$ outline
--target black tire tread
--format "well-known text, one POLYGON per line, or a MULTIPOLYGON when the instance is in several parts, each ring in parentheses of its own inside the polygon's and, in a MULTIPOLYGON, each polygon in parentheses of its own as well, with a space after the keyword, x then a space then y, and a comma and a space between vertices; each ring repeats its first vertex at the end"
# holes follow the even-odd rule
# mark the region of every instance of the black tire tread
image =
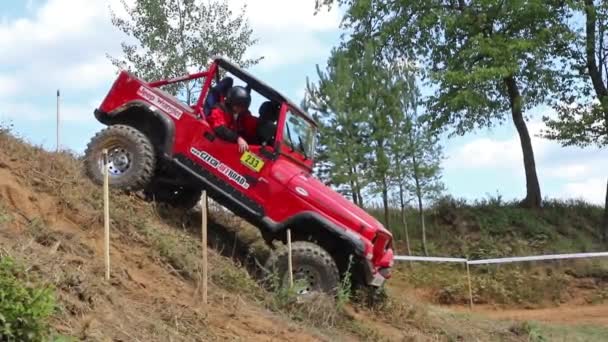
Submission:
POLYGON ((152 179, 156 165, 156 159, 154 147, 149 138, 144 133, 131 126, 118 124, 109 126, 98 132, 89 142, 85 151, 85 172, 88 177, 98 185, 103 184, 103 179, 98 171, 95 159, 93 155, 97 153, 100 144, 109 137, 116 136, 124 137, 134 142, 138 153, 141 157, 140 168, 135 178, 128 183, 120 186, 121 189, 134 191, 142 189, 152 179))
MULTIPOLYGON (((329 276, 329 283, 338 284, 340 281, 340 277, 338 268, 332 256, 324 249, 320 246, 312 242, 306 241, 296 241, 292 243, 292 257, 294 260, 298 258, 298 256, 302 256, 317 260, 327 268, 329 276)), ((265 268, 268 270, 272 270, 274 266, 283 258, 288 258, 288 252, 286 248, 279 252, 275 251, 271 254, 266 263, 265 268)))

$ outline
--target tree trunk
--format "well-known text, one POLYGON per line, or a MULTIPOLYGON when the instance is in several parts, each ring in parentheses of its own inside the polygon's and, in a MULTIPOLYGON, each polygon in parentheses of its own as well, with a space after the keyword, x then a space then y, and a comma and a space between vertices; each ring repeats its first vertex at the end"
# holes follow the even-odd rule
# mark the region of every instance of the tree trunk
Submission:
POLYGON ((405 239, 407 252, 408 254, 406 255, 411 255, 411 250, 410 245, 408 228, 407 224, 405 207, 404 194, 404 187, 401 181, 399 184, 400 201, 401 213, 401 220, 402 222, 405 235, 405 239))
POLYGON ((384 209, 385 224, 386 228, 390 230, 389 206, 388 199, 388 189, 386 177, 383 177, 382 182, 382 197, 384 209))
POLYGON ((593 0, 585 0, 586 26, 586 57, 588 72, 597 95, 600 100, 604 97, 608 97, 608 90, 602 79, 601 69, 601 65, 598 65, 596 57, 596 33, 597 11, 593 2, 593 0))
POLYGON ((421 225, 422 235, 422 240, 424 255, 428 257, 428 252, 426 238, 426 231, 424 214, 422 206, 422 203, 419 197, 419 209, 421 225))
POLYGON ((608 135, 608 85, 604 83, 601 70, 602 64, 605 60, 601 58, 599 62, 596 58, 596 53, 603 53, 601 42, 598 52, 596 45, 596 36, 597 10, 594 4, 593 0, 585 0, 586 28, 586 64, 588 72, 601 107, 604 114, 604 124, 605 130, 608 135))
POLYGON ((355 183, 352 179, 350 182, 352 198, 355 205, 359 205, 358 200, 358 198, 356 194, 356 188, 355 183))
POLYGON ((356 194, 358 198, 359 206, 363 208, 364 205, 363 200, 359 186, 357 188, 357 194, 356 194))
POLYGON ((418 199, 419 218, 421 227, 422 243, 425 256, 428 256, 428 252, 426 240, 426 232, 422 202, 422 191, 420 183, 419 176, 418 166, 415 154, 412 156, 413 166, 413 173, 415 181, 417 199, 418 199))
POLYGON ((606 243, 608 242, 608 180, 607 182, 605 204, 603 221, 602 236, 602 240, 605 244, 606 243))
POLYGON ((536 170, 534 154, 529 133, 523 116, 521 100, 522 100, 516 81, 513 76, 503 79, 507 88, 512 114, 513 121, 519 135, 522 149, 526 180, 526 197, 523 202, 523 205, 529 208, 540 208, 542 200, 539 182, 536 170))

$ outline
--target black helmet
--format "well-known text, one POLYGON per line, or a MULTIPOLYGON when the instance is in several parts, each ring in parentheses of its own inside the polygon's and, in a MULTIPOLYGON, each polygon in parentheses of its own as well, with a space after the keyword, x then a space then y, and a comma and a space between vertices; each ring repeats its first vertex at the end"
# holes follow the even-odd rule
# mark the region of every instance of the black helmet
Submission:
POLYGON ((225 104, 230 107, 234 105, 242 105, 248 108, 251 102, 251 97, 248 91, 244 87, 240 86, 235 86, 230 88, 226 95, 225 104))

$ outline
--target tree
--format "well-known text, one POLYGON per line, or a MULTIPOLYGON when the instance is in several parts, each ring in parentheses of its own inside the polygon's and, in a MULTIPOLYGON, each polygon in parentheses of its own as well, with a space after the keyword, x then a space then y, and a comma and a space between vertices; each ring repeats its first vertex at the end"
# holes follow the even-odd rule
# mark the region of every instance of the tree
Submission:
POLYGON ((410 157, 413 182, 409 188, 411 193, 417 200, 422 239, 423 248, 425 255, 428 255, 428 251, 426 239, 426 228, 423 207, 425 200, 433 200, 437 198, 445 188, 440 180, 441 174, 442 149, 438 142, 438 137, 434 131, 422 116, 418 116, 415 114, 408 119, 412 121, 412 127, 409 133, 409 142, 412 152, 410 157))
MULTIPOLYGON (((569 50, 562 55, 566 59, 566 63, 569 67, 565 69, 563 87, 559 102, 554 105, 558 116, 553 118, 547 116, 543 117, 548 129, 541 133, 546 138, 560 142, 564 146, 574 146, 585 147, 591 145, 602 147, 608 146, 608 1, 583 0, 572 4, 572 9, 582 15, 584 19, 582 26, 574 27, 573 31, 577 34, 573 40, 569 50)), ((604 242, 608 242, 608 186, 607 184, 603 227, 600 232, 604 242)))
POLYGON ((318 146, 318 151, 323 163, 321 168, 328 180, 328 184, 336 186, 340 192, 351 195, 355 204, 363 207, 363 191, 367 184, 367 161, 365 156, 369 153, 370 149, 362 132, 366 131, 365 113, 358 105, 355 84, 357 76, 353 68, 354 64, 349 56, 338 50, 333 50, 324 73, 317 65, 318 83, 315 85, 307 81, 306 100, 306 107, 311 109, 320 126, 320 134, 318 146))
POLYGON ((420 94, 416 84, 415 75, 415 69, 403 61, 397 60, 392 64, 391 73, 398 81, 392 88, 396 93, 397 105, 389 111, 392 123, 392 138, 389 145, 389 152, 392 157, 391 174, 391 186, 395 188, 397 200, 399 204, 401 224, 404 232, 407 252, 411 256, 411 248, 408 227, 406 217, 406 197, 408 193, 409 184, 413 177, 412 166, 409 160, 414 151, 410 133, 413 128, 411 117, 411 113, 415 112, 420 94))
POLYGON ((419 61, 425 70, 424 79, 437 89, 427 102, 434 128, 451 127, 451 135, 464 134, 476 128, 487 127, 504 122, 510 115, 520 137, 526 181, 526 196, 522 204, 531 207, 541 207, 541 194, 530 137, 524 117, 525 111, 536 105, 545 102, 556 89, 556 80, 559 75, 559 69, 553 57, 565 48, 570 32, 564 23, 567 12, 565 2, 552 0, 507 1, 491 0, 434 0, 422 1, 408 0, 398 1, 380 0, 376 1, 360 0, 317 0, 317 8, 336 3, 347 6, 343 26, 353 32, 350 40, 365 39, 370 35, 383 41, 386 48, 395 57, 401 57, 419 61))
MULTIPOLYGON (((145 80, 156 80, 181 76, 193 70, 197 71, 206 66, 213 55, 224 55, 245 67, 258 63, 262 58, 245 59, 245 51, 257 42, 253 37, 245 16, 245 7, 235 17, 225 0, 207 0, 203 1, 187 0, 168 1, 164 0, 137 0, 133 7, 129 7, 125 0, 121 0, 122 5, 128 14, 128 18, 120 18, 112 11, 112 23, 139 44, 131 44, 124 41, 121 45, 124 56, 120 58, 108 56, 116 67, 129 70, 145 80)), ((181 95, 186 103, 191 104, 194 99, 193 95, 201 88, 201 79, 167 86, 166 90, 173 95, 181 95)))

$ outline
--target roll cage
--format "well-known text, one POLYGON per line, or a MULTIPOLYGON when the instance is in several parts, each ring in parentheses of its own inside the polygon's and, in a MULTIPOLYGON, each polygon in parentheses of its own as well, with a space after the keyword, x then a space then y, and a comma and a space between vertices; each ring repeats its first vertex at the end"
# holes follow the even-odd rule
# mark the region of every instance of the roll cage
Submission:
POLYGON ((316 132, 318 125, 312 117, 289 99, 278 91, 227 59, 220 56, 213 57, 208 70, 182 76, 175 78, 150 82, 149 86, 157 88, 171 84, 199 79, 203 79, 201 90, 195 103, 189 106, 198 119, 205 118, 204 107, 212 87, 212 83, 219 84, 222 79, 222 73, 227 72, 246 83, 248 87, 269 100, 281 104, 274 147, 275 152, 283 155, 307 169, 312 170, 313 156, 316 140, 316 132))

